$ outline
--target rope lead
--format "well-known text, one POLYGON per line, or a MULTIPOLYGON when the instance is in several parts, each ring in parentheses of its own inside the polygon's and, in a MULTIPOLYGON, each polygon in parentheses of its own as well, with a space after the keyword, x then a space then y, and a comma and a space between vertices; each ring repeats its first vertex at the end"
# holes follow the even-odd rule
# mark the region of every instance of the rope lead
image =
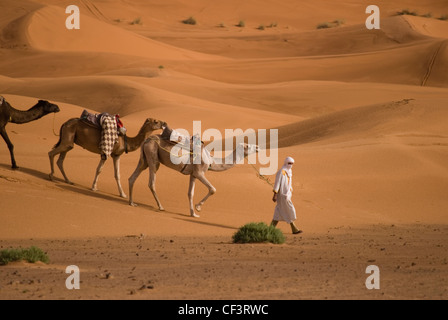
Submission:
POLYGON ((274 187, 274 185, 268 177, 264 177, 266 176, 260 174, 258 170, 257 170, 253 164, 250 164, 255 171, 256 171, 257 177, 263 180, 267 183, 272 187, 274 187))
POLYGON ((53 122, 53 129, 52 127, 53 131, 53 134, 57 137, 61 136, 55 132, 55 121, 56 113, 54 113, 53 122))

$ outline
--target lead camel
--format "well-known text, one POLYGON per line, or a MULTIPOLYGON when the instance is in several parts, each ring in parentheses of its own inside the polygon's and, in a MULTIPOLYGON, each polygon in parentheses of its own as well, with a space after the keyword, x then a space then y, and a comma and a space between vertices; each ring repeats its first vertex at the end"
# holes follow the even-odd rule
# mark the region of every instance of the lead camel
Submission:
POLYGON ((56 105, 44 100, 39 100, 38 103, 26 111, 18 110, 12 107, 4 98, 5 97, 0 96, 0 134, 6 143, 10 153, 12 170, 20 168, 17 166, 14 154, 14 146, 11 141, 6 131, 6 126, 9 122, 17 124, 24 124, 33 121, 37 120, 50 113, 56 113, 60 111, 59 107, 56 105))

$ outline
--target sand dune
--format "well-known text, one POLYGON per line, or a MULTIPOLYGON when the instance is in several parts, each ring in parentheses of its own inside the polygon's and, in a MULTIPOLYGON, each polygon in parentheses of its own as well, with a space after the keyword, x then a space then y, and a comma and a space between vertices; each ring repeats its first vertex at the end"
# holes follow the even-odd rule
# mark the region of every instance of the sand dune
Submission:
MULTIPOLYGON (((444 40, 440 40, 436 42, 428 42, 407 47, 392 49, 388 51, 370 52, 357 54, 326 56, 321 57, 317 56, 298 58, 260 59, 247 61, 225 62, 214 64, 202 64, 202 68, 196 67, 194 63, 187 66, 183 65, 175 66, 176 70, 197 75, 208 79, 230 83, 258 83, 262 84, 291 81, 306 80, 342 81, 365 82, 381 82, 401 84, 421 85, 429 73, 429 78, 433 86, 445 86, 445 78, 437 72, 432 80, 432 72, 428 73, 428 69, 434 70, 431 57, 438 51, 444 40), (253 75, 257 76, 254 81, 253 75)), ((443 54, 436 62, 442 66, 446 63, 443 54)))
MULTIPOLYGON (((263 260, 263 272, 241 267, 225 259, 226 270, 237 270, 200 280, 197 297, 236 297, 245 299, 264 298, 276 290, 297 294, 284 279, 270 279, 270 288, 253 287, 253 283, 264 283, 273 266, 267 245, 231 247, 230 237, 241 225, 254 221, 270 222, 274 208, 272 190, 273 174, 262 179, 257 175, 262 163, 240 165, 224 173, 208 172, 207 176, 218 192, 205 203, 199 219, 189 218, 187 193, 190 179, 161 165, 157 177, 157 191, 166 211, 159 212, 148 186, 148 172, 143 173, 135 185, 134 199, 140 206, 133 208, 118 195, 111 159, 106 162, 96 193, 90 190, 99 157, 76 146, 66 155, 65 168, 74 185, 65 184, 57 168, 55 183, 48 179, 50 167, 48 153, 57 141, 60 125, 84 111, 120 113, 130 136, 136 135, 145 118, 151 117, 166 121, 173 127, 192 130, 193 121, 200 119, 203 131, 214 127, 224 134, 224 129, 279 129, 278 168, 286 156, 294 156, 294 202, 303 236, 293 237, 287 224, 278 224, 288 241, 275 249, 288 277, 307 284, 309 297, 368 298, 364 284, 364 264, 374 261, 388 270, 384 288, 373 299, 412 297, 447 298, 448 291, 439 285, 447 282, 446 258, 439 256, 446 243, 448 168, 448 129, 446 125, 448 93, 448 22, 437 19, 448 12, 447 1, 403 0, 381 3, 381 30, 365 29, 365 3, 356 0, 276 1, 251 1, 167 0, 103 1, 83 0, 3 0, 0 4, 0 94, 18 110, 27 110, 42 98, 58 104, 62 112, 23 125, 7 123, 6 130, 13 143, 19 170, 11 171, 9 151, 0 138, 0 234, 1 246, 34 244, 38 240, 55 259, 58 267, 66 262, 67 245, 104 241, 109 248, 85 247, 73 258, 88 272, 81 298, 135 298, 134 292, 141 298, 188 297, 191 285, 184 276, 177 285, 160 275, 154 294, 119 290, 136 282, 120 271, 135 268, 139 281, 147 276, 149 260, 178 274, 185 268, 196 274, 208 274, 212 265, 223 261, 223 249, 241 258, 241 265, 248 266, 263 260), (77 4, 81 11, 81 30, 65 29, 66 5, 77 4), (113 260, 121 263, 112 266, 116 281, 93 274, 113 260), (344 277, 322 283, 322 272, 333 273, 335 265, 344 277), (341 26, 317 30, 318 23, 345 20, 341 26), (359 269, 362 287, 346 289, 359 269), (146 253, 132 251, 133 239, 148 246, 146 253), (188 268, 177 259, 175 263, 164 256, 182 257, 188 251, 188 268), (418 12, 418 16, 397 16, 404 9, 418 12), (182 20, 193 16, 198 25, 183 25, 182 20), (134 259, 122 260, 119 251, 134 255, 134 259), (426 285, 396 285, 415 282, 417 276, 426 285), (235 25, 244 20, 244 28, 235 25)), ((61 297, 72 298, 65 290, 54 289, 51 281, 41 281, 41 295, 33 288, 0 280, 0 298, 16 299, 19 291, 41 298, 61 297)), ((121 156, 121 178, 124 189, 140 158, 138 151, 121 156)), ((205 196, 208 189, 198 182, 194 201, 205 196)), ((51 266, 37 276, 54 280, 51 266)), ((8 268, 28 268, 20 264, 8 268)))
MULTIPOLYGON (((199 34, 185 40, 181 34, 174 33, 170 36, 162 35, 159 40, 175 45, 209 53, 223 55, 237 59, 246 58, 254 58, 312 56, 319 56, 349 54, 389 49, 409 43, 428 40, 434 37, 446 38, 445 22, 439 20, 423 18, 402 16, 395 16, 382 19, 381 29, 365 33, 365 24, 358 24, 318 30, 305 30, 297 31, 281 30, 273 31, 269 29, 265 32, 251 33, 211 33, 199 34), (261 46, 266 47, 266 50, 256 50, 261 46), (212 44, 214 45, 204 45, 204 43, 212 44)), ((154 38, 158 39, 156 33, 154 38)))
POLYGON ((28 20, 25 26, 28 40, 30 46, 39 50, 54 51, 82 51, 105 52, 129 55, 155 59, 181 60, 196 59, 208 60, 213 58, 209 56, 171 47, 134 34, 87 17, 83 17, 83 28, 76 30, 69 30, 57 26, 64 26, 67 16, 61 7, 49 6, 34 12, 28 20), (101 42, 97 41, 101 38, 101 42))
POLYGON ((415 101, 413 98, 381 104, 371 105, 363 107, 358 107, 336 112, 296 123, 287 125, 279 128, 279 133, 282 138, 279 142, 279 146, 287 146, 307 143, 324 140, 327 144, 339 138, 351 140, 353 135, 364 138, 401 133, 409 131, 415 133, 418 128, 425 127, 425 133, 428 135, 432 134, 436 137, 439 136, 443 141, 444 137, 443 120, 439 122, 435 119, 442 119, 446 117, 446 113, 443 102, 436 103, 434 100, 423 100, 415 101), (432 127, 424 126, 428 119, 432 127), (419 121, 424 123, 416 128, 415 124, 419 121))

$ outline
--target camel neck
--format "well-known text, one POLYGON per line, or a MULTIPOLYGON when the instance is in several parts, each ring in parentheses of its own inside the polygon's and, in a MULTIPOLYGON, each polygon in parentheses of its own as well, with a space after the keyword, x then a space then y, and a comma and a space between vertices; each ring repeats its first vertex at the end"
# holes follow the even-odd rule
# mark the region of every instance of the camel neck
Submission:
POLYGON ((238 162, 244 158, 246 157, 242 155, 242 154, 235 149, 232 153, 224 159, 221 160, 221 164, 219 164, 213 163, 211 166, 211 170, 216 171, 225 171, 230 169, 234 167, 238 162))
POLYGON ((10 122, 18 124, 22 124, 30 122, 39 119, 45 115, 43 108, 37 104, 36 105, 29 109, 30 110, 24 111, 15 109, 12 107, 10 107, 10 122))
POLYGON ((128 152, 132 152, 138 149, 142 144, 147 137, 149 137, 153 131, 148 131, 144 130, 144 127, 142 127, 139 132, 135 137, 128 137, 127 140, 128 148, 128 152))

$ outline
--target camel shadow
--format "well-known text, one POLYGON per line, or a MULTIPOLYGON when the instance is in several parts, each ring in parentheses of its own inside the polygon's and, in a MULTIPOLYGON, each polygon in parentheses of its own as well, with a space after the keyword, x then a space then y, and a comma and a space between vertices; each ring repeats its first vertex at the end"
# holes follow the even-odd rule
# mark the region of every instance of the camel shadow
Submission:
POLYGON ((49 174, 31 168, 21 167, 18 169, 11 169, 10 165, 4 164, 0 164, 0 167, 8 169, 14 172, 20 172, 49 182, 53 182, 56 187, 69 191, 84 195, 101 199, 113 201, 123 203, 128 200, 119 197, 99 192, 95 192, 88 188, 77 184, 71 185, 66 183, 63 179, 55 177, 54 176, 53 181, 49 179, 49 174))
POLYGON ((141 208, 146 209, 152 211, 156 213, 165 214, 175 215, 181 217, 187 218, 188 217, 184 214, 180 212, 178 212, 167 210, 166 209, 163 211, 159 210, 158 208, 148 204, 142 203, 137 203, 138 207, 136 208, 141 208))
POLYGON ((100 191, 93 191, 89 188, 80 185, 74 184, 73 185, 65 183, 65 181, 61 180, 61 183, 56 183, 55 185, 60 188, 65 190, 68 191, 80 194, 86 196, 104 200, 116 202, 122 204, 127 203, 127 199, 122 198, 118 196, 116 196, 109 194, 104 193, 100 191))
POLYGON ((181 220, 191 223, 194 223, 207 226, 217 227, 226 229, 237 230, 238 228, 231 226, 215 223, 208 222, 199 220, 201 218, 191 218, 190 216, 186 217, 187 216, 183 215, 183 218, 174 217, 174 219, 181 220))
MULTIPOLYGON (((128 199, 121 198, 121 197, 103 193, 100 191, 93 192, 90 188, 76 184, 72 185, 66 183, 63 179, 55 177, 53 181, 57 187, 67 191, 77 193, 86 196, 104 200, 111 201, 128 206, 128 199)), ((143 203, 138 203, 138 207, 146 209, 156 213, 170 215, 173 219, 185 221, 185 222, 197 224, 234 230, 239 228, 221 224, 202 221, 197 218, 193 218, 188 214, 168 210, 162 211, 151 205, 143 203)), ((0 164, 0 167, 14 171, 18 171, 34 177, 48 181, 51 181, 48 174, 31 168, 20 167, 19 169, 12 170, 10 165, 4 164, 0 164)))
POLYGON ((31 176, 33 176, 37 178, 46 180, 50 181, 49 179, 49 175, 40 171, 33 169, 24 167, 20 167, 17 169, 12 169, 10 165, 4 164, 0 164, 0 167, 3 168, 8 169, 12 172, 21 172, 31 176))
MULTIPOLYGON (((141 203, 137 203, 137 208, 142 208, 158 213, 163 213, 168 212, 174 214, 179 214, 180 216, 180 213, 173 212, 167 211, 161 211, 157 208, 153 206, 147 204, 141 203)), ((127 205, 129 205, 128 202, 127 205)))
POLYGON ((141 208, 147 209, 160 214, 164 215, 170 215, 172 219, 181 220, 189 223, 193 223, 203 225, 216 227, 234 230, 237 230, 238 228, 226 225, 215 223, 208 222, 204 221, 201 221, 200 218, 193 218, 188 214, 167 210, 161 211, 157 208, 148 204, 138 203, 138 207, 141 208))

